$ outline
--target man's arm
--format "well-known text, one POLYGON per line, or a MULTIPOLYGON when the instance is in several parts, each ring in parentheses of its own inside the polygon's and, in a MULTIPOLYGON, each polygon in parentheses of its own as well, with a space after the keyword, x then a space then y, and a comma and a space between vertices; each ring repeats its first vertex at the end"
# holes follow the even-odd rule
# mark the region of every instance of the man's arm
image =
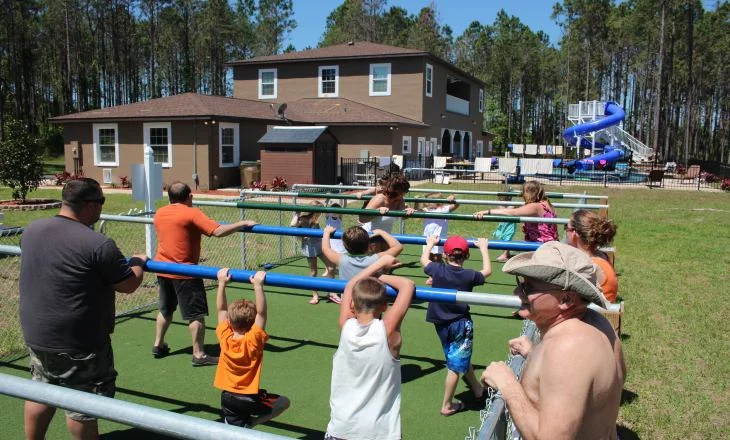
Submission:
POLYGON ((476 240, 476 244, 480 251, 482 256, 482 261, 483 263, 481 272, 484 277, 488 277, 492 274, 492 270, 490 258, 488 252, 488 238, 480 238, 476 240))
POLYGON ((538 389, 539 397, 539 409, 530 401, 520 383, 504 362, 493 362, 483 374, 482 380, 501 391, 517 427, 524 439, 575 439, 584 419, 592 381, 594 363, 589 352, 578 341, 557 342, 543 348, 538 389), (565 359, 570 359, 570 363, 577 367, 566 375, 565 359))
POLYGON ((424 269, 430 262, 431 264, 430 257, 431 251, 436 244, 440 241, 440 237, 436 235, 432 235, 426 238, 426 244, 421 255, 420 261, 424 269))
POLYGON ((334 251, 331 247, 330 238, 332 233, 336 231, 335 227, 330 226, 326 226, 324 230, 322 240, 322 251, 326 259, 332 263, 338 266, 340 265, 340 254, 334 251))
POLYGON ((377 261, 364 269, 354 277, 348 281, 341 301, 340 308, 339 324, 341 328, 349 318, 354 317, 354 309, 352 301, 352 288, 357 282, 365 278, 373 276, 380 271, 391 267, 395 264, 397 264, 395 257, 386 254, 381 256, 377 261))
POLYGON ((249 227, 254 226, 257 222, 250 220, 242 220, 237 222, 228 224, 221 225, 213 231, 212 235, 218 238, 224 237, 229 235, 245 227, 249 227))
POLYGON ((381 236, 388 246, 388 249, 378 254, 381 255, 390 255, 396 258, 403 251, 403 247, 401 243, 394 237, 389 233, 383 230, 379 229, 372 230, 374 236, 381 236))
MULTIPOLYGON (((364 209, 377 209, 380 211, 380 215, 385 215, 390 210, 385 205, 386 202, 384 194, 378 194, 370 199, 366 205, 364 209)), ((365 223, 370 221, 378 215, 366 215, 362 214, 357 218, 361 223, 365 223)))
POLYGON ((267 303, 263 287, 266 275, 266 271, 258 271, 255 275, 249 278, 250 281, 254 287, 255 299, 257 314, 255 318, 255 324, 265 331, 267 316, 267 303))
POLYGON ((227 268, 221 268, 217 273, 218 285, 216 299, 216 306, 218 319, 218 323, 222 322, 228 319, 227 312, 227 308, 226 285, 231 281, 230 269, 226 267, 227 268))
POLYGON ((131 257, 128 263, 133 274, 132 276, 127 278, 120 282, 112 285, 114 290, 121 293, 133 293, 141 284, 143 280, 144 272, 143 268, 148 258, 146 255, 138 254, 131 257))

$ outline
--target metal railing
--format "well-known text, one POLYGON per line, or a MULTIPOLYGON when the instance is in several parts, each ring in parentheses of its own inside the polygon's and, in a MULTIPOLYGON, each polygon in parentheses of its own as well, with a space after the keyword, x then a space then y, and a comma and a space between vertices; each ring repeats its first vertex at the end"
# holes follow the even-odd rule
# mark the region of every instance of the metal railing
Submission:
POLYGON ((0 393, 11 396, 77 412, 135 427, 163 435, 183 439, 206 440, 279 440, 291 438, 198 418, 156 408, 49 384, 0 373, 0 393))

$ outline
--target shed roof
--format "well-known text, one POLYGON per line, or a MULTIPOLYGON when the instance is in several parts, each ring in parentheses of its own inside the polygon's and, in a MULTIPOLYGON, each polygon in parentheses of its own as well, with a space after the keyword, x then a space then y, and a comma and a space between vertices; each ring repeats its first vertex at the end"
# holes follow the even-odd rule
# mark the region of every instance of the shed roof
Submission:
POLYGON ((312 144, 329 128, 325 126, 310 126, 304 127, 282 126, 275 126, 270 129, 258 142, 262 144, 312 144))

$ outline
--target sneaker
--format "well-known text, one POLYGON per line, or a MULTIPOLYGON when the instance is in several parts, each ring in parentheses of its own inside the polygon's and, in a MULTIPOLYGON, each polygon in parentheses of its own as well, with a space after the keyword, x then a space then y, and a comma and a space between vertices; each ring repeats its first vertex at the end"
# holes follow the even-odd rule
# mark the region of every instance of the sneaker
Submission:
POLYGON ((204 354, 203 356, 199 357, 192 356, 192 366, 196 367, 201 366, 208 366, 217 365, 219 357, 211 356, 204 354))
POLYGON ((162 344, 164 345, 158 346, 153 346, 152 353, 155 359, 156 358, 162 358, 168 355, 170 352, 169 346, 165 343, 162 344))

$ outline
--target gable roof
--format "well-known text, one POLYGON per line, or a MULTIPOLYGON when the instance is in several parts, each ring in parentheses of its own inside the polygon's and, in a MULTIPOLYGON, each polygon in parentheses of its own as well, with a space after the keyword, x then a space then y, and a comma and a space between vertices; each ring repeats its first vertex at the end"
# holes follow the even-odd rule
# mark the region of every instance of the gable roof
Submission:
POLYGON ((287 104, 285 115, 289 120, 306 123, 328 125, 406 125, 424 127, 430 126, 420 121, 411 119, 383 110, 344 98, 303 98, 287 104))
POLYGON ((227 65, 232 66, 250 64, 261 64, 269 62, 298 61, 309 61, 317 59, 341 58, 365 58, 389 56, 389 57, 406 56, 425 56, 430 54, 426 51, 392 46, 364 41, 358 41, 302 51, 296 51, 277 55, 267 56, 261 56, 248 59, 229 62, 227 65))
POLYGON ((232 67, 257 64, 262 65, 282 63, 343 59, 366 59, 412 57, 419 56, 429 58, 467 77, 478 84, 485 85, 483 81, 451 63, 424 50, 405 48, 364 41, 356 41, 308 50, 298 51, 268 56, 261 56, 248 59, 229 62, 225 64, 232 67))
POLYGON ((216 118, 227 117, 272 120, 279 120, 274 103, 193 93, 186 93, 129 104, 109 107, 49 118, 50 122, 73 122, 111 120, 119 120, 182 119, 216 118))
POLYGON ((258 143, 267 144, 312 144, 327 130, 327 126, 299 127, 274 126, 263 137, 258 140, 258 143))

